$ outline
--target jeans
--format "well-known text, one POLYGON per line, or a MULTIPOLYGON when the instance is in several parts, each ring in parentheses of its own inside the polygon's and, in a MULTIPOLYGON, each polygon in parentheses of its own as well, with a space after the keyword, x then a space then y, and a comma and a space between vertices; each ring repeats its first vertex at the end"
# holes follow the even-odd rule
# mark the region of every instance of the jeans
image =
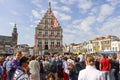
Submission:
POLYGON ((12 75, 10 71, 7 71, 7 80, 12 80, 12 75))
POLYGON ((111 69, 110 74, 110 80, 115 80, 114 73, 115 75, 115 69, 111 69))
POLYGON ((13 76, 15 71, 11 70, 10 70, 8 71, 7 72, 7 80, 12 80, 13 76))
POLYGON ((105 78, 105 80, 110 80, 110 72, 108 71, 103 71, 105 78))

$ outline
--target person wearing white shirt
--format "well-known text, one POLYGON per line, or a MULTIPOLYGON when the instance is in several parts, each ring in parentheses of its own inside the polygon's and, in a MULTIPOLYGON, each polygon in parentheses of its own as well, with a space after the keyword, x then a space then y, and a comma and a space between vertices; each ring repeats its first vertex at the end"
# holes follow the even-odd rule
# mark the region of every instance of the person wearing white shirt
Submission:
POLYGON ((94 64, 95 60, 94 62, 94 57, 92 57, 89 53, 87 56, 86 54, 85 60, 86 64, 86 68, 80 71, 79 73, 78 80, 105 80, 104 75, 102 72, 96 69, 94 64))

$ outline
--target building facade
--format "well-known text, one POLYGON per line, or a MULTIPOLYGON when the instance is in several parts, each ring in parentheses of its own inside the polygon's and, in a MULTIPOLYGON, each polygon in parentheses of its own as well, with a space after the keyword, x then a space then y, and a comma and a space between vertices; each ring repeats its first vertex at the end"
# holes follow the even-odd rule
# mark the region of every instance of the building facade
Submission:
POLYGON ((111 35, 106 36, 108 37, 98 37, 92 40, 83 42, 83 43, 78 44, 74 43, 73 45, 73 43, 69 45, 67 45, 64 51, 69 52, 75 53, 75 51, 80 51, 82 53, 87 53, 87 54, 91 53, 102 52, 107 51, 111 51, 120 52, 120 41, 119 37, 111 35))
POLYGON ((86 53, 90 54, 88 53, 94 53, 93 50, 93 45, 91 40, 87 42, 86 49, 86 53))
POLYGON ((111 50, 116 52, 120 52, 120 40, 114 40, 116 41, 112 41, 111 44, 111 50))
POLYGON ((13 53, 13 49, 15 48, 17 44, 18 36, 16 24, 15 24, 13 29, 12 36, 5 36, 1 35, 0 38, 0 54, 3 54, 4 51, 4 54, 9 54, 13 53))
POLYGON ((111 51, 112 50, 111 45, 112 42, 116 40, 118 40, 120 39, 116 36, 109 35, 106 37, 98 37, 93 40, 92 40, 94 52, 105 51, 111 51))
POLYGON ((44 16, 40 22, 38 23, 36 28, 35 29, 35 44, 34 49, 35 47, 35 52, 43 51, 44 50, 50 53, 61 53, 62 51, 62 40, 63 36, 62 33, 62 29, 59 23, 58 22, 58 21, 53 12, 51 9, 51 3, 49 2, 48 10, 46 12, 44 16))

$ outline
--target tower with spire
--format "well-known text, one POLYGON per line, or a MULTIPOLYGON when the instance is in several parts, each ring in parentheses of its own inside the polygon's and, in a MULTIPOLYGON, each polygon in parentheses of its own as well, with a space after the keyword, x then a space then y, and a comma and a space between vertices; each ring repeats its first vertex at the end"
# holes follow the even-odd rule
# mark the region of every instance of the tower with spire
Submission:
MULTIPOLYGON (((0 49, 0 53, 4 53, 3 55, 6 55, 4 56, 8 55, 12 55, 14 53, 14 49, 13 49, 17 44, 18 35, 17 30, 16 24, 14 24, 13 33, 12 31, 12 36, 10 36, 0 35, 0 44, 1 48, 0 49), (6 47, 6 45, 7 45, 7 46, 6 47)), ((0 54, 0 55, 1 55, 2 54, 0 54)))
POLYGON ((61 53, 62 51, 62 37, 63 39, 62 34, 62 29, 58 21, 51 8, 51 4, 49 1, 48 8, 48 9, 39 23, 38 23, 36 28, 35 29, 35 51, 40 51, 45 50, 51 53, 61 53))
POLYGON ((14 26, 12 34, 12 39, 13 45, 17 45, 17 42, 18 36, 16 24, 14 24, 14 26))

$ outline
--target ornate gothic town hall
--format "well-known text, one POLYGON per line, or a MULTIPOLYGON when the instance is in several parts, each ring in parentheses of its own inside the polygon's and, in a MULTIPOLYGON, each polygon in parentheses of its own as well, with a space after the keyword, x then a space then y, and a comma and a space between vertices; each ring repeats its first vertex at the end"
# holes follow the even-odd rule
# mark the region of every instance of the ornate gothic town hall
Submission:
POLYGON ((48 9, 44 15, 41 21, 38 23, 36 28, 35 29, 35 44, 34 42, 35 46, 35 51, 38 52, 40 51, 41 52, 43 51, 51 53, 61 53, 62 51, 62 40, 63 36, 62 33, 62 29, 56 17, 51 9, 51 4, 49 1, 48 9))

